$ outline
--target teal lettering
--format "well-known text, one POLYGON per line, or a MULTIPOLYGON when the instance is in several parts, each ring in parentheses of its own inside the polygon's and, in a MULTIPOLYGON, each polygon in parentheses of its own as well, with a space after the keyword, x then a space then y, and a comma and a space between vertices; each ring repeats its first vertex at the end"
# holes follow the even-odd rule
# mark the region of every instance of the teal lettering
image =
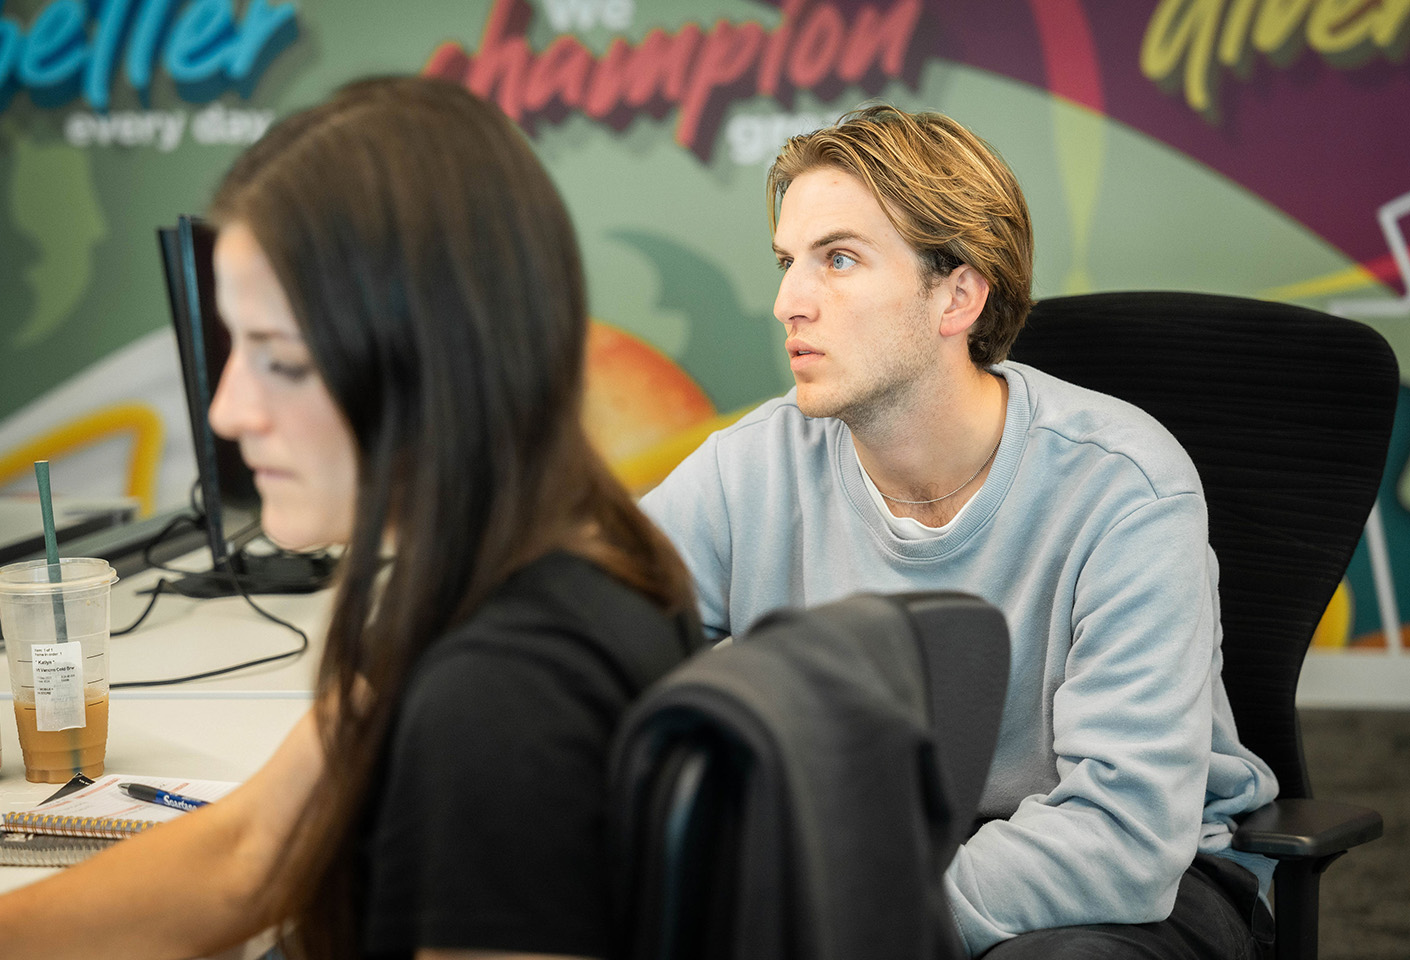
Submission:
POLYGON ((109 97, 119 49, 131 14, 133 0, 105 0, 99 15, 99 28, 84 80, 84 96, 92 107, 104 112, 109 106, 109 97))
POLYGON ((198 84, 220 75, 234 45, 235 26, 229 0, 194 0, 179 17, 168 41, 163 64, 166 70, 178 84, 198 84))
POLYGON ((298 36, 294 3, 271 4, 271 0, 249 0, 241 17, 236 17, 236 0, 51 0, 41 6, 27 30, 15 17, 0 16, 0 112, 6 108, 16 90, 27 89, 33 102, 42 107, 57 106, 80 94, 98 112, 108 111, 120 64, 127 83, 145 105, 148 100, 158 68, 174 79, 179 95, 192 102, 206 102, 233 88, 248 98, 261 74, 298 36))
MULTIPOLYGON (((17 65, 23 44, 23 37, 19 24, 6 16, 0 19, 0 111, 6 107, 15 87, 14 80, 15 69, 17 65)), ((3 0, 0 0, 0 9, 3 9, 3 0)))
POLYGON ((87 56, 84 31, 84 10, 78 0, 57 0, 41 12, 34 22, 19 63, 19 80, 33 91, 44 93, 72 82, 78 75, 87 56))
POLYGON ((233 81, 242 82, 263 72, 264 67, 297 36, 294 7, 287 3, 271 9, 266 0, 252 0, 246 10, 239 37, 232 51, 227 73, 233 81))
POLYGON ((143 0, 133 37, 127 52, 126 71, 129 83, 136 89, 143 102, 147 102, 157 50, 163 35, 170 21, 173 0, 143 0))

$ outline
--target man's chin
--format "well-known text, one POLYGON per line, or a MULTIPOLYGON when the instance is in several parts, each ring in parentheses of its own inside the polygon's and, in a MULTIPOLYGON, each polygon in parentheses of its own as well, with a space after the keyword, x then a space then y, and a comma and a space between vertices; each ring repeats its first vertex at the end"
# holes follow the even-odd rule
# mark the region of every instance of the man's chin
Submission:
POLYGON ((882 408, 878 403, 849 398, 834 395, 820 395, 816 392, 806 392, 800 389, 795 400, 797 407, 806 417, 814 419, 828 418, 840 420, 855 434, 869 430, 879 422, 882 408))
POLYGON ((836 417, 841 409, 839 404, 827 397, 819 395, 818 391, 808 390, 800 385, 795 399, 798 409, 806 416, 812 418, 823 418, 836 417))

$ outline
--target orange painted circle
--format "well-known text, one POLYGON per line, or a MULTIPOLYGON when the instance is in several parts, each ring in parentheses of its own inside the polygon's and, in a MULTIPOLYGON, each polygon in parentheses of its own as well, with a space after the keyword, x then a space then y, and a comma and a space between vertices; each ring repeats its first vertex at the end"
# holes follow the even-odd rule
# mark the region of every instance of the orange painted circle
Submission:
POLYGON ((715 415, 714 407, 701 388, 667 356, 644 341, 613 326, 594 320, 590 325, 587 346, 584 410, 585 427, 593 443, 610 463, 638 454, 715 415))

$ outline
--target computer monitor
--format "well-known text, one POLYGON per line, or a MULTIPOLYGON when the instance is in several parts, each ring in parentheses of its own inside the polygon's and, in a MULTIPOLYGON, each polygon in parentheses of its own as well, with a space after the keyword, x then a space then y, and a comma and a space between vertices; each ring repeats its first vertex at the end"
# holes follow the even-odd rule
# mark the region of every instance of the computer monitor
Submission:
POLYGON ((231 349, 230 337, 216 309, 213 258, 215 231, 196 217, 182 215, 175 226, 157 229, 177 343, 195 452, 200 496, 198 520, 204 527, 212 560, 211 573, 187 575, 176 587, 187 595, 220 596, 237 592, 235 578, 247 593, 306 592, 327 584, 334 563, 325 555, 277 553, 252 555, 243 549, 244 543, 227 542, 226 521, 237 517, 254 535, 259 502, 251 470, 243 463, 236 443, 216 436, 208 421, 210 402, 231 349))

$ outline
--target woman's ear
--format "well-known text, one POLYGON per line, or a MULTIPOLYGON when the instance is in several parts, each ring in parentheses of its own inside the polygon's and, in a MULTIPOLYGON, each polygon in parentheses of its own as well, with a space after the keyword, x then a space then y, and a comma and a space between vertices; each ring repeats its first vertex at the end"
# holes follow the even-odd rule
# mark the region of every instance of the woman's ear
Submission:
POLYGON ((990 285, 984 276, 967 264, 961 263, 942 281, 941 286, 948 291, 949 297, 940 317, 940 332, 943 337, 967 336, 969 330, 980 315, 987 300, 990 285))

